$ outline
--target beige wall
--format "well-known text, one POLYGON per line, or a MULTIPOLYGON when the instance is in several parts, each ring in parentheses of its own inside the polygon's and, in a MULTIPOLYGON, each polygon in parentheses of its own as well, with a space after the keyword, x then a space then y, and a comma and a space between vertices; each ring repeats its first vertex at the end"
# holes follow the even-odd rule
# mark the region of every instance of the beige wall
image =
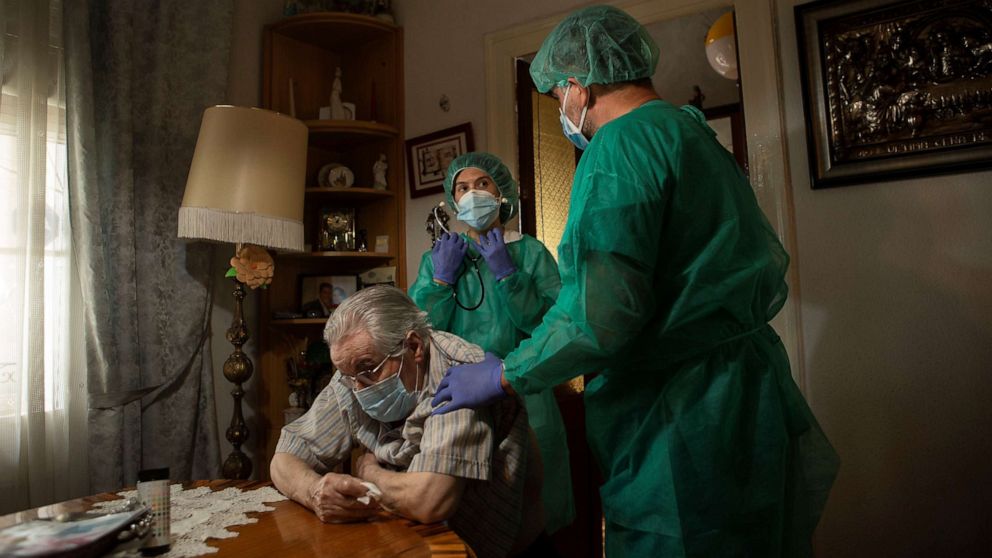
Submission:
POLYGON ((792 0, 783 0, 778 5, 789 145, 792 161, 808 395, 811 404, 842 459, 842 468, 818 534, 817 547, 821 557, 987 556, 992 546, 992 434, 992 218, 992 172, 971 173, 813 191, 809 186, 792 0))

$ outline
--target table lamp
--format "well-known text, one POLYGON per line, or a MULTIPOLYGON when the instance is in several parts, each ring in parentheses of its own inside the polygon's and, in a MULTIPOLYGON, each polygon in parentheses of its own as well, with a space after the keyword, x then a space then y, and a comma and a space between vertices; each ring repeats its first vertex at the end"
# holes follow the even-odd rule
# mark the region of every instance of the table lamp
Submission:
POLYGON ((252 473, 252 462, 240 449, 250 435, 242 414, 241 400, 244 395, 242 384, 252 376, 253 364, 242 348, 250 336, 242 313, 246 284, 252 288, 268 285, 275 269, 272 258, 263 247, 289 251, 302 251, 304 242, 303 213, 308 129, 300 120, 267 110, 230 106, 216 106, 205 109, 178 219, 178 237, 234 243, 236 247, 228 277, 234 277, 235 308, 232 324, 225 335, 235 348, 223 365, 224 377, 235 385, 233 417, 225 435, 234 448, 222 465, 224 478, 247 479, 252 473))

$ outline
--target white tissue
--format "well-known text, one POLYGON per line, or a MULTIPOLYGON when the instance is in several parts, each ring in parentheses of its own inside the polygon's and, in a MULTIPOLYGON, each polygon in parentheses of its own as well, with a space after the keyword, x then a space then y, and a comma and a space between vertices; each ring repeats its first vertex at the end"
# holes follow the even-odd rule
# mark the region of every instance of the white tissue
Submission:
POLYGON ((382 494, 381 490, 373 483, 362 480, 361 484, 367 487, 368 491, 364 496, 357 498, 357 501, 366 505, 373 499, 377 501, 381 498, 382 494))

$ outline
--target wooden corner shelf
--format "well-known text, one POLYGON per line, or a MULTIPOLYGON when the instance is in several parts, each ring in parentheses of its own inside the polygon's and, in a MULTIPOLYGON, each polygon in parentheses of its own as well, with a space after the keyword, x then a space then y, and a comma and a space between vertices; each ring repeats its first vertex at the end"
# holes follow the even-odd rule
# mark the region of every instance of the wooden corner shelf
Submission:
POLYGON ((284 421, 291 390, 286 377, 286 359, 299 358, 299 347, 320 342, 324 318, 275 318, 279 310, 298 309, 319 295, 305 277, 356 276, 379 267, 395 267, 395 283, 400 289, 406 286, 404 78, 403 28, 370 16, 336 12, 319 12, 291 16, 263 27, 261 105, 271 110, 296 115, 308 128, 307 170, 304 203, 304 243, 318 248, 324 210, 353 209, 352 231, 356 237, 364 230, 371 250, 380 236, 388 240, 388 253, 364 252, 314 251, 302 253, 276 252, 276 280, 259 296, 257 409, 250 432, 258 447, 256 469, 264 480, 284 421), (342 164, 353 172, 355 188, 316 188, 321 168, 330 163, 342 164), (332 97, 353 106, 354 120, 319 119, 323 109, 332 103, 332 97), (388 190, 373 189, 377 162, 385 154, 387 165, 385 177, 388 190))
POLYGON ((310 145, 328 149, 334 149, 349 148, 377 141, 396 141, 399 137, 399 132, 397 128, 391 125, 378 122, 355 120, 304 120, 310 132, 310 145))
POLYGON ((347 48, 351 48, 372 42, 385 39, 396 33, 399 28, 395 25, 380 19, 366 15, 337 12, 319 12, 292 16, 273 24, 269 28, 275 33, 331 51, 347 48))
POLYGON ((360 136, 366 136, 383 137, 387 138, 396 137, 399 133, 398 129, 391 125, 379 122, 359 120, 305 120, 304 123, 308 128, 311 134, 348 134, 360 136))
POLYGON ((291 253, 279 254, 283 257, 296 258, 319 258, 348 259, 391 259, 395 257, 395 254, 391 253, 362 252, 340 251, 315 251, 313 252, 291 253))
POLYGON ((269 323, 272 325, 298 325, 302 326, 315 325, 322 325, 327 322, 327 318, 280 318, 282 319, 272 318, 269 323))

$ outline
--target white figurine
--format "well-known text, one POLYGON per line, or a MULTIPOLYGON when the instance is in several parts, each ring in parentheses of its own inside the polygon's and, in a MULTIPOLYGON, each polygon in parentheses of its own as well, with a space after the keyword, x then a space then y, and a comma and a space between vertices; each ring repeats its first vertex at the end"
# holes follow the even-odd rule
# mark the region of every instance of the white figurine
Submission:
POLYGON ((388 186, 386 178, 386 174, 388 167, 385 153, 381 153, 378 159, 373 166, 373 188, 381 190, 386 190, 388 186))
POLYGON ((330 118, 336 120, 345 120, 350 119, 345 104, 341 101, 342 84, 341 80, 342 72, 341 68, 337 66, 335 73, 335 78, 332 85, 332 89, 330 101, 330 118))

